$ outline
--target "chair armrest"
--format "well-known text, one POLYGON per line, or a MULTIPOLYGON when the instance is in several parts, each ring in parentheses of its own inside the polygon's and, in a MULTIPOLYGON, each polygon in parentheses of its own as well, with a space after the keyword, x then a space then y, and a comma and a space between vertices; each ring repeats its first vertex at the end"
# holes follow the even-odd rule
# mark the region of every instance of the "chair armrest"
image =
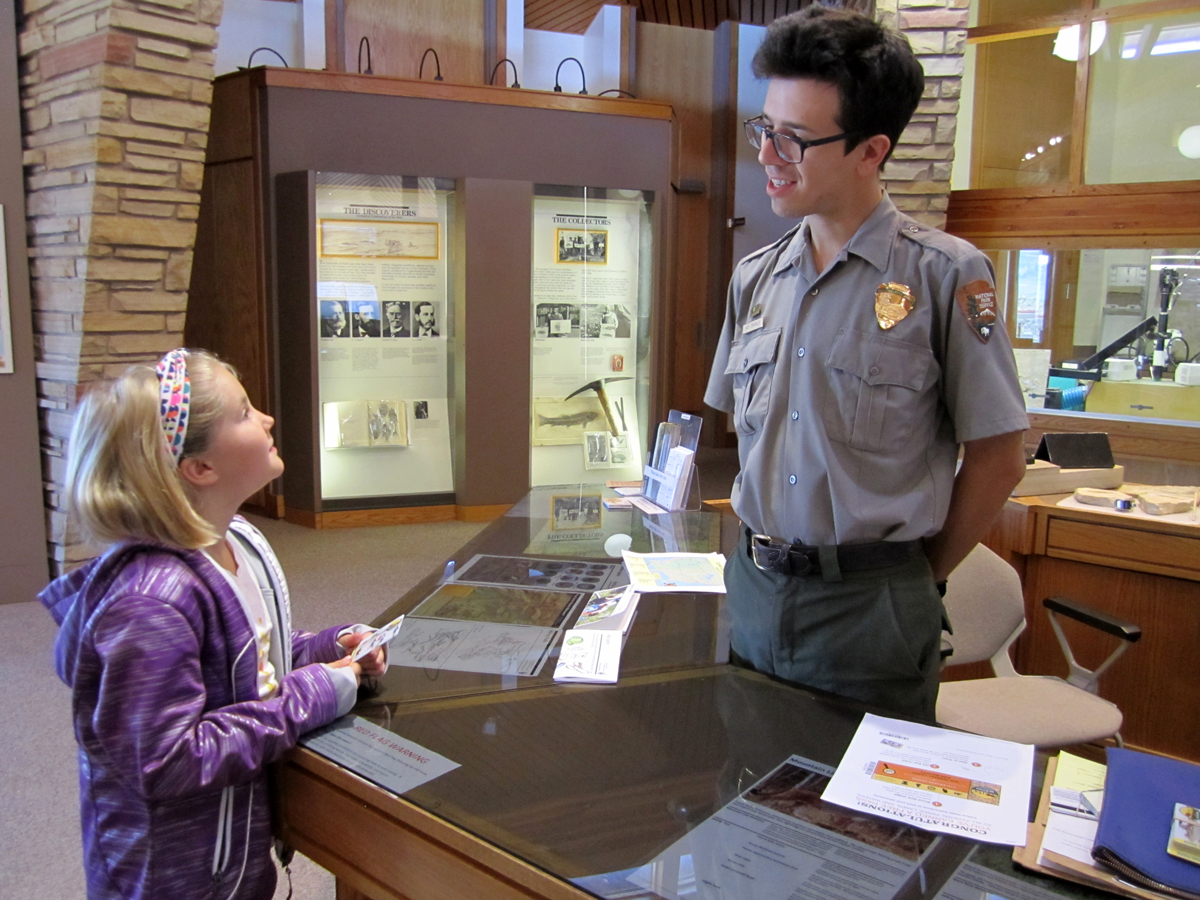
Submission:
POLYGON ((1087 625, 1131 643, 1140 640, 1142 630, 1137 625, 1101 612, 1076 601, 1061 597, 1053 598, 1043 600, 1044 607, 1050 610, 1081 622, 1087 625))

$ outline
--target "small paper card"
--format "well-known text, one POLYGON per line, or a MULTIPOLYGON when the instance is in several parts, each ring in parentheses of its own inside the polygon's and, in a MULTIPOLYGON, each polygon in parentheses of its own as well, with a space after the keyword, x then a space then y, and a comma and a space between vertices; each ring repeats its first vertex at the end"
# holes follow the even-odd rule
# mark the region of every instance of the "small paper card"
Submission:
POLYGON ((399 631, 404 619, 403 614, 371 634, 357 645, 351 657, 352 661, 357 661, 380 646, 390 643, 399 631))
POLYGON ((1181 803, 1175 803, 1167 852, 1173 856, 1200 865, 1200 807, 1181 803))
POLYGON ((617 683, 620 659, 624 636, 618 631, 592 631, 572 629, 566 632, 554 674, 554 681, 594 683, 617 683))

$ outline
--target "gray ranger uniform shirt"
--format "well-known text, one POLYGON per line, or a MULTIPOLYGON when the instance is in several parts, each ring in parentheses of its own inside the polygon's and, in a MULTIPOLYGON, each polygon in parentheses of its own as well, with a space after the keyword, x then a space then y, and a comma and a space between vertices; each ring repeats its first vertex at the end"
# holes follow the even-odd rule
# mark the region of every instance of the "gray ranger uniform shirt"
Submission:
POLYGON ((816 272, 804 222, 774 243, 741 260, 729 285, 726 317, 704 401, 734 417, 741 467, 732 492, 732 507, 752 531, 812 545, 918 539, 939 532, 948 509, 959 443, 1025 429, 1029 427, 1010 343, 1001 321, 977 313, 995 282, 989 260, 972 245, 902 215, 886 195, 825 273, 816 272), (909 287, 914 307, 888 330, 877 319, 876 294, 886 282, 909 287))

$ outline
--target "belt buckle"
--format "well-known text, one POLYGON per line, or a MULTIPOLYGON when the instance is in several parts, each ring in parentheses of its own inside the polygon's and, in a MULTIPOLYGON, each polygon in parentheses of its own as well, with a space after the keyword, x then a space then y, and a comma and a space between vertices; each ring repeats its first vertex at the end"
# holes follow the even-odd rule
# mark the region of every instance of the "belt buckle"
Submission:
POLYGON ((751 534, 750 545, 752 559, 759 570, 788 574, 791 570, 788 554, 791 546, 775 540, 768 535, 756 534, 751 534))

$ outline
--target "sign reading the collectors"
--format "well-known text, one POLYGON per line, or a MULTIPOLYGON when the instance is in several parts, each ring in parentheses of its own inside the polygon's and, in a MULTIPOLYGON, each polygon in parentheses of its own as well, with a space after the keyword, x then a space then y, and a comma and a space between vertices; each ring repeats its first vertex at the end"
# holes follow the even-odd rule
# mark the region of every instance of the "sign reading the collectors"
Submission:
POLYGON ((321 491, 325 499, 445 492, 453 491, 449 430, 447 340, 451 324, 446 250, 453 182, 441 179, 393 176, 372 176, 322 172, 316 178, 317 293, 316 310, 319 338, 319 387, 322 412, 321 491))

